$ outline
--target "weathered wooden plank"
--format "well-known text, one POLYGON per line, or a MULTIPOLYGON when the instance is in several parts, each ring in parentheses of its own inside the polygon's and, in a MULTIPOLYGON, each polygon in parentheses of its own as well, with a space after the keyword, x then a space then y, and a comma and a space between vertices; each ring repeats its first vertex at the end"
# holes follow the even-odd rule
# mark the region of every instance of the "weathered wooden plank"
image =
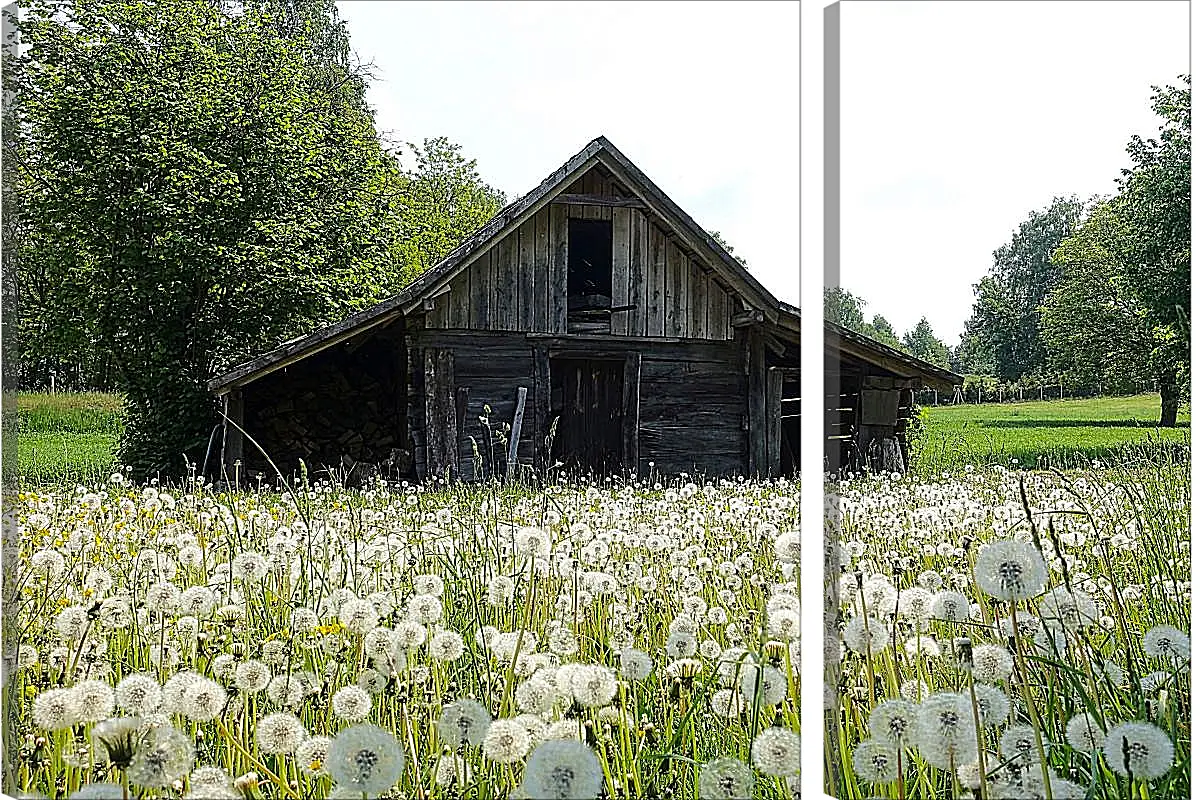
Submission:
POLYGON ((688 331, 687 336, 697 338, 705 338, 705 325, 708 305, 707 292, 708 278, 699 268, 695 261, 689 261, 690 284, 689 315, 688 331))
POLYGON ((544 332, 549 331, 549 296, 548 291, 551 256, 549 244, 549 223, 550 213, 547 208, 542 208, 534 218, 534 239, 533 248, 531 301, 530 314, 530 331, 544 332))
POLYGON ((721 285, 714 281, 710 281, 709 288, 709 300, 706 338, 720 340, 733 338, 731 336, 726 336, 725 331, 727 322, 726 293, 721 285))
POLYGON ((563 193, 555 197, 550 203, 554 204, 602 207, 646 208, 645 204, 639 199, 604 195, 602 194, 563 193))
POLYGON ((496 300, 493 323, 495 327, 504 330, 515 330, 517 326, 517 282, 516 277, 517 263, 517 230, 504 238, 495 249, 496 256, 495 294, 496 300))
POLYGON ((568 255, 568 217, 564 206, 550 206, 550 244, 552 253, 549 289, 550 299, 549 306, 550 310, 549 331, 555 333, 565 333, 567 329, 567 308, 566 303, 568 255))
POLYGON ((639 462, 640 400, 641 392, 641 353, 633 352, 626 357, 624 368, 622 391, 622 462, 625 467, 636 470, 639 462))
POLYGON ((748 403, 749 471, 751 475, 762 476, 766 469, 766 382, 765 351, 759 331, 751 330, 748 336, 749 352, 748 393, 747 397, 748 403))
POLYGON ((676 244, 672 243, 667 246, 667 268, 664 278, 664 335, 678 337, 683 335, 683 307, 681 295, 683 290, 683 275, 685 260, 684 254, 676 244))
POLYGON ((426 349, 424 358, 425 386, 425 427, 426 467, 428 476, 444 477, 448 472, 451 477, 457 476, 457 421, 455 417, 454 377, 454 352, 447 349, 426 349))
POLYGON ((489 254, 485 253, 471 263, 467 271, 470 275, 471 297, 469 316, 469 326, 474 329, 485 329, 490 327, 491 290, 490 292, 488 262, 489 254))
POLYGON ((234 466, 235 462, 244 461, 244 439, 242 431, 245 426, 243 388, 234 388, 226 395, 227 405, 225 412, 231 424, 227 423, 225 429, 223 447, 223 464, 228 473, 229 480, 235 476, 234 466))
POLYGON ((770 369, 767 374, 766 397, 766 443, 767 473, 769 477, 776 477, 780 475, 782 418, 783 404, 783 374, 779 370, 770 369))
POLYGON ((528 388, 520 385, 517 390, 516 405, 511 425, 506 465, 506 480, 512 480, 516 471, 518 449, 524 417, 526 400, 528 388))
POLYGON ((647 303, 646 336, 665 336, 665 286, 667 241, 656 226, 650 225, 650 255, 646 289, 647 303))
MULTIPOLYGON (((613 233, 612 306, 616 308, 629 304, 630 246, 630 211, 625 208, 615 208, 613 212, 613 233)), ((628 335, 629 312, 614 311, 610 317, 611 333, 615 335, 628 335)))
POLYGON ((453 329, 465 329, 470 327, 469 312, 471 299, 470 290, 470 277, 469 270, 460 273, 450 284, 451 290, 447 295, 447 327, 453 329))
POLYGON ((533 429, 530 433, 535 443, 534 457, 536 466, 541 470, 545 470, 550 463, 549 458, 550 454, 547 439, 549 435, 550 417, 550 373, 548 349, 543 346, 534 346, 533 351, 533 384, 534 390, 533 429))
POLYGON ((691 318, 691 303, 692 299, 691 282, 692 273, 691 264, 688 256, 685 252, 682 256, 682 262, 680 276, 678 316, 679 322, 678 335, 682 337, 689 336, 691 318))
POLYGON ((536 235, 535 220, 529 219, 518 228, 518 251, 515 293, 517 301, 517 329, 523 331, 533 330, 533 305, 536 301, 533 289, 533 267, 536 244, 536 235))
POLYGON ((738 298, 736 294, 727 291, 725 298, 725 309, 724 318, 725 322, 724 329, 724 339, 733 339, 733 332, 732 317, 734 310, 737 306, 738 298))
POLYGON ((635 210, 631 212, 629 285, 628 304, 633 306, 627 314, 627 334, 631 336, 645 336, 645 282, 646 269, 645 264, 648 252, 647 235, 647 219, 641 211, 635 210))

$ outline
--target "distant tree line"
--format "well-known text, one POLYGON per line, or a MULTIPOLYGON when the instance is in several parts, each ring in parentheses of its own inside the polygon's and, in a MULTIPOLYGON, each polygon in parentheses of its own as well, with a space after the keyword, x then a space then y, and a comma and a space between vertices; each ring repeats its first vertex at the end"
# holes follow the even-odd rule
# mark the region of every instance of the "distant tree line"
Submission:
POLYGON ((345 25, 330 0, 30 0, 13 21, 19 36, 5 43, 4 182, 5 267, 17 275, 19 344, 25 387, 45 387, 54 373, 64 384, 120 391, 126 399, 126 435, 119 458, 141 474, 183 475, 185 459, 198 460, 216 421, 215 406, 204 384, 219 371, 281 341, 352 313, 393 293, 440 259, 505 204, 504 195, 481 180, 474 162, 444 137, 398 146, 381 138, 364 95, 372 73, 354 57, 345 25))
POLYGON ((893 348, 907 353, 943 368, 950 368, 950 348, 935 335, 927 318, 923 316, 912 329, 898 336, 893 326, 883 315, 876 314, 869 323, 865 319, 864 312, 865 300, 840 287, 826 287, 824 291, 824 315, 825 319, 873 339, 893 348))

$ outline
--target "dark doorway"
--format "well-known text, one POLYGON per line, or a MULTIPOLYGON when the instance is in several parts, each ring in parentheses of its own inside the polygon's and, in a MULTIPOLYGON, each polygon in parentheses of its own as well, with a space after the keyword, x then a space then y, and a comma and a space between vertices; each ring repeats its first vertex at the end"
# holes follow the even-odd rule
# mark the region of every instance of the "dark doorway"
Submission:
POLYGON ((621 360, 564 358, 550 358, 551 418, 558 417, 555 439, 552 446, 552 458, 562 462, 567 470, 600 474, 619 472, 623 465, 624 385, 625 362, 621 360))
POLYGON ((611 306, 612 288, 613 246, 612 222, 608 220, 593 220, 570 218, 568 222, 568 306, 570 310, 607 309, 611 306))

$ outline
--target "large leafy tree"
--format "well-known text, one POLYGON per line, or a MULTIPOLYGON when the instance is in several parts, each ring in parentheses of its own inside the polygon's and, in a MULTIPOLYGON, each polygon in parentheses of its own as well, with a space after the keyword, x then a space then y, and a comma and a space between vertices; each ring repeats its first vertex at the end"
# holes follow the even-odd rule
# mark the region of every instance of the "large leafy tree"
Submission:
POLYGON ((378 296, 386 282, 380 278, 396 260, 397 168, 380 148, 363 94, 366 81, 349 61, 346 35, 330 0, 248 3, 231 8, 203 0, 39 0, 24 7, 18 27, 26 50, 8 71, 9 88, 22 97, 15 121, 19 133, 4 154, 17 162, 28 267, 40 275, 38 309, 46 321, 43 344, 67 355, 76 347, 105 348, 112 357, 116 382, 127 398, 128 432, 121 457, 141 474, 183 471, 183 457, 202 455, 215 414, 204 384, 218 362, 238 357, 320 321, 338 317, 378 296))
POLYGON ((1058 250, 1054 260, 1062 267, 1062 279, 1047 300, 1042 315, 1042 335, 1057 368, 1104 377, 1107 383, 1127 385, 1154 379, 1161 397, 1160 424, 1169 428, 1176 424, 1181 392, 1188 379, 1190 324, 1187 313, 1190 291, 1190 78, 1184 75, 1182 87, 1154 88, 1153 108, 1163 119, 1158 139, 1134 136, 1128 148, 1134 166, 1123 171, 1116 197, 1095 205, 1082 225, 1058 250))
POLYGON ((899 350, 905 349, 891 322, 881 315, 877 313, 866 326, 866 334, 882 343, 899 350))
POLYGON ((994 252, 992 269, 975 287, 975 301, 971 316, 965 327, 964 338, 971 337, 971 360, 992 366, 997 376, 1009 380, 1040 371, 1046 364, 1046 353, 1039 333, 1040 309, 1049 290, 1057 283, 1062 268, 1052 260, 1053 254, 1065 238, 1070 235, 1082 213, 1083 205, 1076 197, 1055 199, 1046 209, 1032 212, 1013 234, 1011 241, 994 252))
POLYGON ((863 309, 864 303, 863 299, 840 287, 824 287, 824 319, 828 321, 857 332, 862 332, 865 326, 863 309))

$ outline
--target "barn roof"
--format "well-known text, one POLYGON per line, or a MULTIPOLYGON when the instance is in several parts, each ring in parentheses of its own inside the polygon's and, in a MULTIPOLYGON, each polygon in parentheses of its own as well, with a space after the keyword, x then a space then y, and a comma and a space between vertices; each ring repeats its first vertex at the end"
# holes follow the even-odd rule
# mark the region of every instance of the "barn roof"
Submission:
POLYGON ((963 384, 963 377, 951 371, 886 345, 865 335, 826 320, 825 325, 825 348, 836 350, 839 355, 846 354, 903 378, 917 378, 926 386, 943 391, 950 391, 954 386, 963 384))
POLYGON ((509 204, 444 258, 398 293, 365 310, 284 343, 215 377, 207 383, 210 390, 221 394, 372 328, 386 324, 420 306, 421 302, 442 288, 478 254, 497 242, 548 203, 563 189, 595 164, 600 163, 624 182, 627 186, 666 227, 683 240, 737 292, 747 304, 762 312, 766 320, 776 323, 784 312, 779 301, 734 258, 607 139, 600 135, 540 183, 535 189, 509 204))

